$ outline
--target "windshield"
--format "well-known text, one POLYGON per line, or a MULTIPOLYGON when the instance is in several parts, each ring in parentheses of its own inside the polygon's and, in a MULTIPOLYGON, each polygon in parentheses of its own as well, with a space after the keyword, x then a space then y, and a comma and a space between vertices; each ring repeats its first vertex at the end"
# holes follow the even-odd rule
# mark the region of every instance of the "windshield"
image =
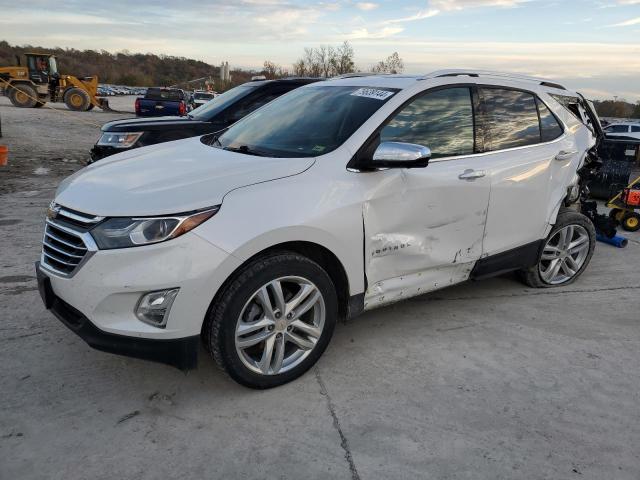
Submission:
POLYGON ((200 100, 201 99, 209 99, 213 98, 213 94, 207 93, 194 93, 194 99, 200 100))
POLYGON ((203 105, 193 110, 190 114, 190 116, 199 120, 209 121, 219 113, 238 100, 246 96, 257 88, 257 85, 241 85, 215 97, 215 98, 203 105))
POLYGON ((341 145, 398 90, 388 89, 365 88, 354 86, 318 86, 299 88, 277 99, 236 123, 217 139, 214 146, 256 155, 275 157, 310 157, 322 155, 333 151, 341 145))

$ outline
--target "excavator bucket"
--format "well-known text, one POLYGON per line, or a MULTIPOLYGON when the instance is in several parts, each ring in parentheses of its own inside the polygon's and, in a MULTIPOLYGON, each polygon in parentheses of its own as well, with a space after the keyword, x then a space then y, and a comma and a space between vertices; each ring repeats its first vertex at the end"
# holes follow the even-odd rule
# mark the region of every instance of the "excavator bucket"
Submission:
POLYGON ((96 105, 104 111, 114 112, 115 111, 110 108, 108 100, 104 98, 94 97, 98 104, 99 105, 96 105))

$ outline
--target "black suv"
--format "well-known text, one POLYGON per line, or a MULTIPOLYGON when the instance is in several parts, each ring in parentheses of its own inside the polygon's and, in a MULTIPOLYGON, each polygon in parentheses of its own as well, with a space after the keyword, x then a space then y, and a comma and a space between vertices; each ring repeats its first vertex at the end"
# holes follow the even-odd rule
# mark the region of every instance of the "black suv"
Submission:
POLYGON ((185 117, 172 116, 158 117, 151 119, 126 119, 109 122, 102 126, 102 135, 91 151, 91 157, 88 163, 92 163, 105 157, 131 149, 216 132, 225 128, 274 99, 301 86, 318 81, 318 79, 306 78, 289 78, 274 80, 252 81, 231 89, 192 111, 185 117))

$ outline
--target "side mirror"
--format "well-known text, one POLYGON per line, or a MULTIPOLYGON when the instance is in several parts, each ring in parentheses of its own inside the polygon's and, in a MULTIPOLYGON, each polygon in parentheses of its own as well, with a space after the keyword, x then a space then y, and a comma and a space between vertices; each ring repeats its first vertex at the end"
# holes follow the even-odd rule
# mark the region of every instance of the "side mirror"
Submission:
POLYGON ((399 142, 383 142, 377 148, 374 153, 371 161, 367 162, 367 167, 378 168, 423 168, 427 166, 431 156, 431 152, 429 148, 425 146, 415 144, 399 142))

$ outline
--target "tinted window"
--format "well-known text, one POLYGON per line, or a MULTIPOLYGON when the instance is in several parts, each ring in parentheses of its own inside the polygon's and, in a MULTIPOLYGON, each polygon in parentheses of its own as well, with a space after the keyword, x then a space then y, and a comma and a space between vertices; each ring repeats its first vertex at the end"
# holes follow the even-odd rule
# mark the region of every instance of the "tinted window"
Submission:
POLYGON ((249 94, 258 88, 258 85, 254 84, 245 84, 231 89, 217 96, 213 99, 205 104, 195 109, 191 112, 190 116, 199 120, 208 121, 214 119, 214 117, 223 111, 228 107, 249 94))
POLYGON ((243 99, 234 106, 234 109, 229 119, 230 122, 234 122, 239 120, 254 111, 270 102, 290 90, 290 88, 286 86, 280 86, 270 87, 271 86, 262 89, 254 94, 243 99))
POLYGON ((613 125, 608 127, 607 126, 607 131, 611 133, 628 133, 628 126, 624 125, 613 125))
POLYGON ((480 89, 484 104, 488 133, 490 140, 490 150, 498 150, 535 144, 540 142, 540 128, 535 99, 532 94, 518 91, 493 88, 480 89))
POLYGON ((544 142, 551 141, 562 135, 563 130, 557 119, 545 104, 540 99, 536 99, 540 118, 540 125, 542 141, 544 142))
POLYGON ((400 111, 382 130, 380 136, 381 142, 390 141, 412 143, 430 147, 433 158, 470 154, 474 152, 474 135, 473 110, 470 90, 466 88, 451 88, 428 93, 414 100, 400 111))
MULTIPOLYGON (((329 153, 340 146, 367 120, 395 94, 397 90, 348 86, 327 86, 323 83, 317 85, 299 88, 272 101, 259 110, 236 123, 211 144, 225 149, 273 157, 314 157, 329 153)), ((203 137, 203 141, 208 142, 207 137, 203 137)))
POLYGON ((635 132, 640 132, 640 126, 632 126, 631 128, 631 132, 637 133, 635 132))

